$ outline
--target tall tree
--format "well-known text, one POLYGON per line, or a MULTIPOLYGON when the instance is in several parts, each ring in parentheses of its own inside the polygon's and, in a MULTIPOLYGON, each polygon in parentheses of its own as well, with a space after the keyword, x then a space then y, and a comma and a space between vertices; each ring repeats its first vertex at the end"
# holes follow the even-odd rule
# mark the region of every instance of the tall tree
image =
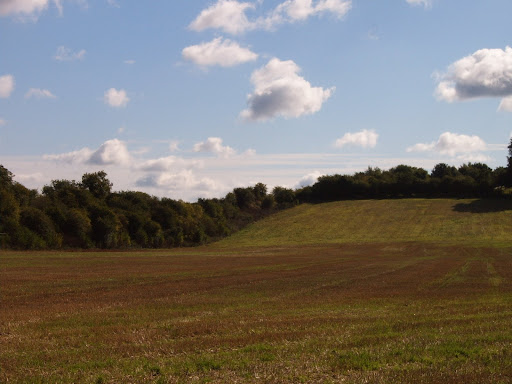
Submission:
POLYGON ((104 171, 101 171, 93 173, 85 173, 82 177, 82 186, 90 191, 95 197, 100 199, 104 199, 111 193, 111 189, 113 184, 108 180, 107 175, 104 171))

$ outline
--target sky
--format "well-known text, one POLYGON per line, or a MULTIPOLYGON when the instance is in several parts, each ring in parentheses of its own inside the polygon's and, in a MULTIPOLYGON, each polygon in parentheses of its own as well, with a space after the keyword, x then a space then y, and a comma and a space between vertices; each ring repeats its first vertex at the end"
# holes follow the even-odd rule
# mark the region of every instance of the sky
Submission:
POLYGON ((104 170, 117 190, 139 190, 156 196, 193 201, 202 197, 221 197, 236 187, 265 183, 269 189, 277 185, 292 188, 313 184, 320 175, 363 171, 370 166, 388 169, 401 163, 430 170, 440 161, 457 166, 469 162, 483 162, 494 168, 505 165, 512 128, 512 2, 508 0, 206 0, 0 0, 0 163, 15 174, 15 180, 28 187, 39 189, 57 179, 80 180, 83 173, 104 170))

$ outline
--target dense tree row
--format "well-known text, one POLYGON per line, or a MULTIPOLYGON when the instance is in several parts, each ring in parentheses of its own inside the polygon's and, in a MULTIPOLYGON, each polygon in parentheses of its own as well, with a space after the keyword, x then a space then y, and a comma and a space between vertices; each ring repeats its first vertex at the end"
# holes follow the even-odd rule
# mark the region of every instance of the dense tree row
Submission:
POLYGON ((172 247, 196 245, 224 237, 260 218, 288 205, 280 199, 281 189, 276 189, 277 198, 267 192, 265 184, 257 184, 253 187, 238 188, 221 199, 200 199, 195 204, 164 198, 160 199, 141 192, 111 192, 112 185, 103 171, 83 175, 81 182, 62 180, 55 180, 43 188, 41 194, 14 181, 12 173, 0 165, 0 238, 2 247, 29 249, 64 248, 83 248, 172 247))
POLYGON ((370 198, 432 197, 479 197, 502 196, 508 191, 504 187, 510 185, 507 168, 500 167, 494 170, 481 163, 467 163, 458 168, 441 163, 435 166, 430 174, 425 169, 403 165, 399 165, 388 170, 384 171, 378 168, 369 168, 364 172, 360 172, 353 175, 335 175, 323 176, 312 186, 296 191, 296 198, 302 202, 321 202, 347 199, 370 198))
POLYGON ((399 165, 386 171, 376 168, 369 167, 365 172, 360 172, 353 175, 330 175, 320 177, 314 185, 295 191, 295 200, 302 202, 323 202, 347 199, 368 198, 435 197, 455 197, 459 198, 478 197, 489 197, 512 198, 512 137, 508 146, 507 167, 499 167, 494 170, 482 163, 472 163, 464 164, 458 168, 442 163, 437 164, 432 170, 430 174, 424 169, 403 165, 399 165))
POLYGON ((55 180, 43 188, 41 194, 14 181, 12 173, 0 165, 0 246, 25 249, 66 248, 117 248, 138 247, 151 248, 188 246, 201 244, 224 237, 269 214, 305 202, 314 203, 347 199, 420 197, 508 197, 512 183, 512 144, 511 140, 507 168, 501 167, 493 170, 483 163, 468 163, 457 168, 443 163, 436 165, 429 174, 425 169, 402 165, 386 170, 371 168, 353 175, 330 175, 320 177, 314 185, 295 190, 276 186, 269 194, 266 185, 259 183, 252 187, 236 188, 221 199, 199 199, 195 204, 164 198, 160 199, 141 192, 124 191, 112 192, 112 186, 104 171, 84 174, 81 181, 55 180))

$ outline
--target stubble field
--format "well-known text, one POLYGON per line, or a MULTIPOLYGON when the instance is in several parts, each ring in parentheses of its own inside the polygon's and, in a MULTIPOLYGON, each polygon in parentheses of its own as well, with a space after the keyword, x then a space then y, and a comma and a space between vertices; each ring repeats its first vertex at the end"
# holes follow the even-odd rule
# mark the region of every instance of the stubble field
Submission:
MULTIPOLYGON (((397 236, 386 241, 352 241, 340 232, 340 241, 314 244, 318 235, 307 237, 321 224, 303 223, 303 244, 283 244, 256 237, 265 221, 253 225, 255 247, 244 244, 252 228, 216 245, 196 249, 122 252, 0 252, 1 315, 0 320, 0 382, 61 383, 179 383, 198 382, 281 383, 395 383, 510 383, 512 378, 512 247, 504 233, 494 242, 468 235, 465 241, 406 241, 397 234, 413 224, 409 220, 411 205, 422 201, 404 201, 402 210, 392 216, 397 236), (237 236, 242 246, 236 246, 237 236)), ((451 209, 446 220, 470 220, 475 227, 500 220, 507 226, 507 210, 477 213, 451 209)), ((372 205, 373 217, 339 219, 331 224, 343 226, 339 221, 376 223, 390 206, 384 200, 381 206, 372 205)), ((296 218, 299 207, 284 213, 273 232, 277 239, 280 226, 285 233, 296 218)), ((422 215, 415 222, 429 224, 422 215)), ((361 202, 362 209, 376 202, 361 202)), ((437 214, 435 200, 431 211, 437 214)), ((439 201, 442 207, 450 201, 439 201)))

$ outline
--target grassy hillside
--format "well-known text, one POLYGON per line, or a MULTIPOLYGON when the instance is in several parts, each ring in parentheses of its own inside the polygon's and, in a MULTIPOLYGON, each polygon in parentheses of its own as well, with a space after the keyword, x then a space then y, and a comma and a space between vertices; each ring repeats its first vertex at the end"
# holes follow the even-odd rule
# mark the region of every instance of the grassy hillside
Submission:
POLYGON ((256 223, 229 238, 217 243, 217 247, 294 245, 309 244, 336 244, 417 241, 423 242, 477 244, 510 245, 512 238, 512 202, 505 200, 445 199, 397 199, 395 200, 367 200, 334 202, 315 205, 305 204, 279 213, 256 223))

